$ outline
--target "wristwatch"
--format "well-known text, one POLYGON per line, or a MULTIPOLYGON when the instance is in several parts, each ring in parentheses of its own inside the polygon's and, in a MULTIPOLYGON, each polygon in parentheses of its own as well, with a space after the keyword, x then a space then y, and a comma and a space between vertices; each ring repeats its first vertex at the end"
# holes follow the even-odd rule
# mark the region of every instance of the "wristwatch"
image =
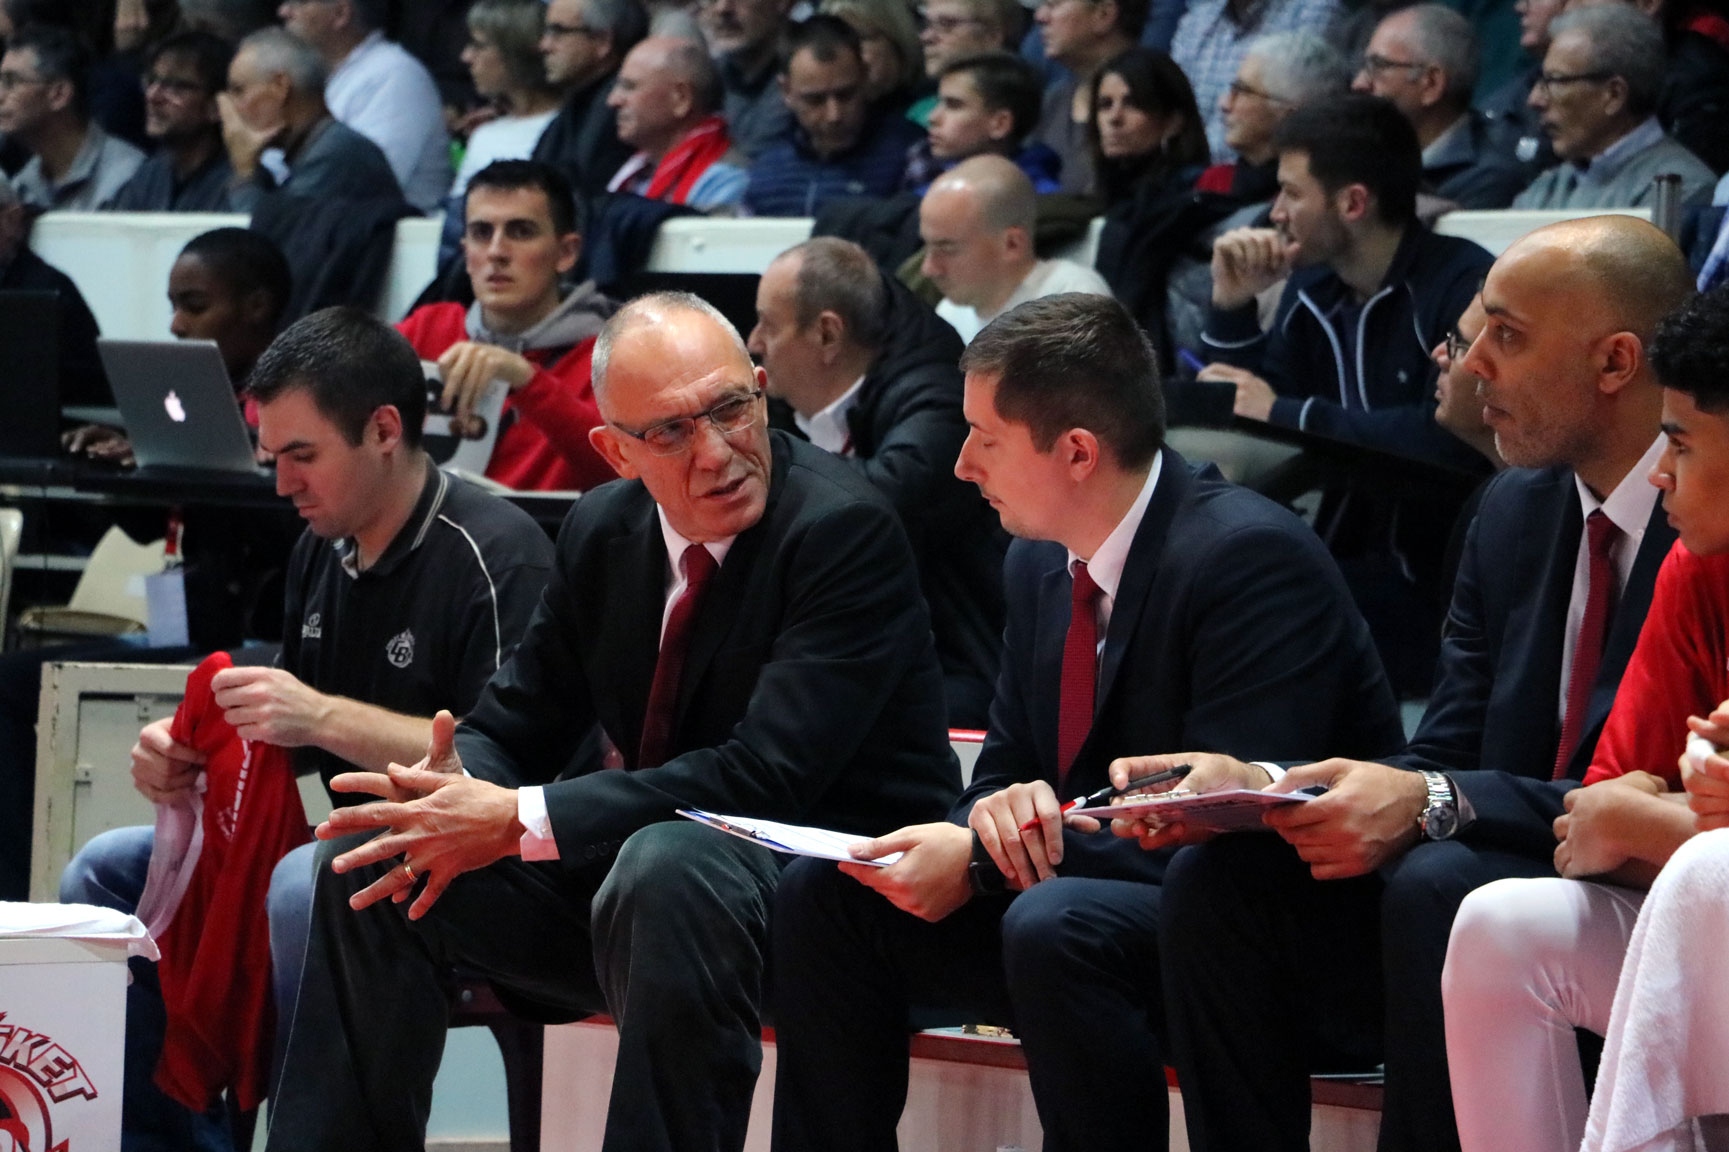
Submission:
POLYGON ((968 865, 968 881, 973 893, 983 896, 999 895, 1007 891, 1007 880, 983 844, 978 833, 975 829, 972 833, 972 845, 971 858, 968 865))
POLYGON ((1438 841, 1450 839, 1459 829, 1459 809, 1454 787, 1450 779, 1442 773, 1430 771, 1422 771, 1427 787, 1427 805, 1418 818, 1418 827, 1426 839, 1438 841))

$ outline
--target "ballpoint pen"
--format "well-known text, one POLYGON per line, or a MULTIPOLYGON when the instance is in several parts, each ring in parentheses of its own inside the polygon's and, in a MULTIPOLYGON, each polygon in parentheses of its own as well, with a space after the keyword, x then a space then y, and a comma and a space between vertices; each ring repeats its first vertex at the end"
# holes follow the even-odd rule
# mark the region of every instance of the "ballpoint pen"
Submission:
MULTIPOLYGON (((1059 816, 1079 807, 1094 807, 1107 801, 1115 796, 1123 795, 1137 788, 1184 779, 1191 771, 1193 766, 1185 764, 1127 781, 1122 787, 1108 786, 1084 797, 1072 799, 1061 806, 1059 816)), ((1040 823, 1038 817, 1021 824, 1020 831, 1029 831, 1040 823)))

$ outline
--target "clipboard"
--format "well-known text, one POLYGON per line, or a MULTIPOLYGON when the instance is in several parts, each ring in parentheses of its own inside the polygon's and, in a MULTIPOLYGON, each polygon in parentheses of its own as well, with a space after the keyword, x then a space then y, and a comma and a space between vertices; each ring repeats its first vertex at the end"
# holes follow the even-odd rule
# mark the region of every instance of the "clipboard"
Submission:
POLYGON ((859 860, 848 854, 847 847, 872 839, 858 834, 747 817, 720 815, 696 809, 678 809, 678 815, 781 853, 885 868, 900 858, 901 852, 891 853, 874 860, 859 860))
POLYGON ((1274 793, 1252 789, 1225 789, 1201 793, 1192 793, 1177 789, 1169 792, 1128 798, 1119 803, 1073 809, 1069 815, 1087 815, 1103 820, 1130 818, 1148 818, 1166 823, 1183 823, 1186 827, 1222 832, 1264 828, 1261 815, 1270 809, 1313 800, 1318 792, 1274 793))

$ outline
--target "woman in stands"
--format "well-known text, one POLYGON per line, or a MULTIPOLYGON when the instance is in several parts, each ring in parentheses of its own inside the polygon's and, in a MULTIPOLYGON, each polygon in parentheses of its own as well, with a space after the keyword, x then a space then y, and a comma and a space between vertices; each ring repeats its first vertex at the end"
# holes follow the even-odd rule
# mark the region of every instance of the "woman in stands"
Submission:
POLYGON ((866 98, 873 107, 902 112, 911 105, 925 79, 923 52, 918 31, 908 6, 901 0, 824 0, 819 11, 845 21, 860 38, 866 71, 866 98))
POLYGON ((1189 80, 1166 53, 1138 47, 1125 51, 1107 63, 1096 75, 1092 97, 1093 114, 1088 129, 1098 192, 1108 208, 1127 200, 1160 195, 1172 187, 1188 187, 1207 163, 1208 151, 1204 127, 1189 80))

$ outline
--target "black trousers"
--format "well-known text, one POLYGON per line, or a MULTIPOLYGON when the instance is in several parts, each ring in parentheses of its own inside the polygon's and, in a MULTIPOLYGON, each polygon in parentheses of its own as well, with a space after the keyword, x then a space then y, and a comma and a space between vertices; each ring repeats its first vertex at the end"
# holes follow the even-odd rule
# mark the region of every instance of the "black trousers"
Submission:
POLYGON ((826 862, 803 859, 790 865, 777 892, 773 931, 774 1011, 778 1052, 773 1146, 779 1152, 875 1152, 897 1148, 895 1132, 908 1092, 908 1032, 914 1021, 1010 1023, 1022 1041, 1048 1152, 1163 1149, 1169 1120, 1161 1054, 1157 940, 1158 886, 1112 879, 1055 878, 1011 899, 975 899, 936 924, 910 916, 826 862), (1132 1095, 1133 1107, 1109 1107, 1110 1096, 1132 1095))
POLYGON ((454 965, 488 976, 508 1001, 533 1003, 548 1020, 571 1020, 604 1009, 618 1022, 619 1050, 603 1143, 612 1152, 720 1152, 742 1148, 760 1059, 761 1008, 769 908, 780 867, 770 851, 686 821, 650 825, 628 838, 610 869, 507 859, 458 878, 424 920, 409 922, 405 905, 386 902, 355 913, 347 898, 383 873, 382 865, 337 876, 328 863, 366 835, 320 844, 311 938, 267 1141, 272 1152, 385 1152, 421 1148, 446 1027, 443 975, 454 965))
POLYGON ((1371 876, 1317 883, 1289 845, 1271 834, 1237 834, 1178 852, 1165 875, 1161 936, 1171 1044, 1182 1089, 1190 1146, 1198 1152, 1307 1152, 1311 1104, 1308 1079, 1313 1072, 1370 1068, 1384 1061, 1386 1078, 1379 1146, 1382 1152, 1439 1152, 1459 1149, 1447 1070, 1440 981, 1452 921, 1465 894, 1497 878, 1553 874, 1549 863, 1451 841, 1422 843, 1371 876))

